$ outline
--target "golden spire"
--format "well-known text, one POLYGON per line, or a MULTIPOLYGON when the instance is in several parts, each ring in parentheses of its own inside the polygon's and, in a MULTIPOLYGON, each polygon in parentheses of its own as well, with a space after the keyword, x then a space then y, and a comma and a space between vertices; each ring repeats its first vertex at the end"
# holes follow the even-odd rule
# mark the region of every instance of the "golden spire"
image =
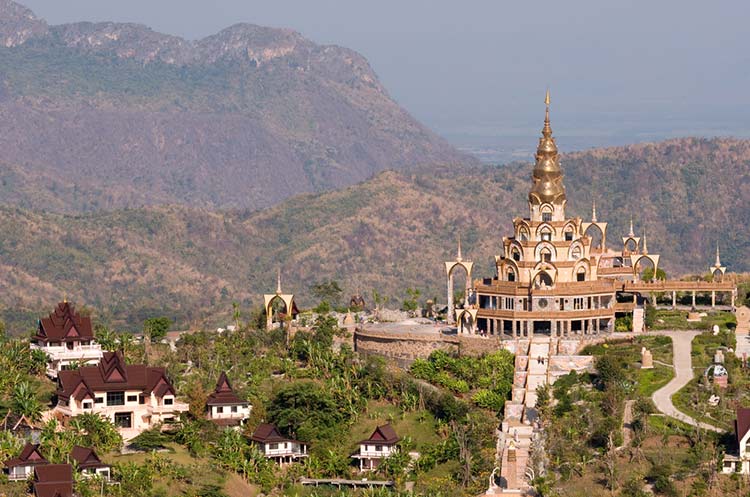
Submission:
POLYGON ((643 236, 642 253, 643 255, 647 255, 648 253, 646 231, 644 227, 643 236))
POLYGON ((456 260, 459 262, 463 261, 462 260, 461 239, 460 234, 458 234, 458 244, 457 255, 456 260))
POLYGON ((545 97, 545 115, 544 126, 535 157, 536 163, 532 173, 533 186, 529 194, 529 202, 536 205, 547 203, 563 204, 566 198, 562 181, 563 177, 559 162, 558 150, 552 134, 549 113, 549 107, 550 99, 548 90, 545 97))
POLYGON ((716 252, 715 267, 720 269, 721 265, 719 248, 719 244, 717 240, 716 248, 716 252))
POLYGON ((592 207, 592 222, 596 223, 597 221, 596 204, 595 200, 593 200, 592 207))
POLYGON ((277 285, 276 294, 279 295, 282 293, 281 288, 281 284, 280 267, 278 267, 277 270, 277 285))
POLYGON ((633 219, 631 215, 630 220, 630 226, 628 236, 632 238, 636 236, 635 235, 633 225, 633 219))

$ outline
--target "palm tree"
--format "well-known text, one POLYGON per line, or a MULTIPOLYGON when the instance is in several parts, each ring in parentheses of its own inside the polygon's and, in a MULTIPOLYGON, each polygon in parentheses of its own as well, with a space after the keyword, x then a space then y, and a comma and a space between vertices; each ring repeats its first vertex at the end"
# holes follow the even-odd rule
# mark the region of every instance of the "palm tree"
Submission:
POLYGON ((28 381, 19 381, 13 388, 11 396, 11 406, 12 410, 27 417, 30 421, 36 421, 40 418, 43 409, 28 381))

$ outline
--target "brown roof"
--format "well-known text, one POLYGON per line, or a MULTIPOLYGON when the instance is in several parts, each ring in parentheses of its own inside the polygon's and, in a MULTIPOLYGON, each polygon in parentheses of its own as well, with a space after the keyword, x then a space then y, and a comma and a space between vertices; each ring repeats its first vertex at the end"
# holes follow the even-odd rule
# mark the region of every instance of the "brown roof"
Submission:
POLYGON ((50 464, 36 467, 34 471, 34 480, 33 484, 35 497, 72 497, 73 493, 73 473, 71 464, 50 464))
POLYGON ((3 430, 15 431, 20 430, 36 430, 41 428, 38 424, 31 421, 24 415, 16 413, 9 409, 1 424, 3 430))
POLYGON ((247 405, 248 403, 242 400, 235 394, 227 377, 225 372, 222 372, 217 383, 214 392, 210 394, 207 401, 207 405, 247 405))
POLYGON ((738 408, 736 412, 735 431, 737 439, 737 443, 739 444, 741 440, 747 433, 750 428, 750 408, 738 408))
POLYGON ((260 424, 253 433, 250 438, 253 441, 261 443, 295 442, 302 443, 296 440, 285 437, 280 433, 275 425, 269 424, 260 424))
POLYGON ((151 367, 144 365, 126 365, 120 352, 106 352, 98 365, 81 367, 76 370, 64 370, 59 372, 57 396, 66 400, 72 397, 79 400, 89 397, 93 398, 95 393, 100 392, 131 390, 137 390, 148 395, 153 392, 160 397, 167 393, 175 394, 174 388, 166 377, 165 368, 151 367))
POLYGON ((378 426, 368 439, 362 441, 359 443, 373 443, 385 445, 395 445, 400 439, 390 424, 386 424, 381 426, 378 426))
POLYGON ((22 450, 18 457, 4 461, 4 465, 9 468, 20 466, 41 465, 45 465, 49 463, 44 457, 39 450, 39 444, 26 444, 22 450))
POLYGON ((71 453, 71 458, 76 461, 79 469, 81 470, 93 468, 99 468, 108 467, 108 465, 103 463, 96 453, 93 448, 79 446, 75 446, 71 453))
POLYGON ((90 318, 86 316, 81 316, 75 312, 74 306, 68 302, 61 302, 53 312, 49 314, 49 317, 39 320, 39 326, 34 339, 45 342, 53 341, 58 342, 85 340, 91 340, 94 338, 90 318))

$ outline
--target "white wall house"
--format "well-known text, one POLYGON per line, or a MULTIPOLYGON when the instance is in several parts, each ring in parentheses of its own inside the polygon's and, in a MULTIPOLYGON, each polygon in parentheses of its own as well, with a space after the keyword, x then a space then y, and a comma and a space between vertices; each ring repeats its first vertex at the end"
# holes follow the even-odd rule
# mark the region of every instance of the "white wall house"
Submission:
POLYGON ((234 392, 225 372, 222 372, 217 383, 215 390, 207 399, 207 418, 221 426, 234 426, 239 427, 248 419, 252 408, 248 402, 240 399, 234 392))
POLYGON ((37 332, 32 338, 30 347, 44 352, 48 355, 47 373, 52 379, 57 378, 59 371, 67 369, 73 364, 79 365, 97 365, 103 354, 102 348, 94 339, 90 318, 86 316, 81 316, 76 313, 73 305, 66 301, 58 304, 57 308, 47 317, 39 320, 37 332))
POLYGON ((260 447, 266 458, 273 459, 277 464, 282 465, 288 464, 296 461, 302 458, 308 457, 308 447, 306 443, 295 440, 282 436, 276 427, 270 424, 260 424, 251 437, 251 440, 260 447))
POLYGON ((120 353, 106 352, 98 366, 88 366, 73 370, 64 370, 59 373, 57 394, 58 402, 54 409, 54 413, 64 418, 70 418, 82 413, 94 413, 105 416, 116 425, 125 440, 129 440, 157 424, 177 417, 180 413, 188 411, 189 405, 176 401, 174 388, 166 377, 164 368, 151 367, 144 365, 127 365, 120 353))
POLYGON ((722 472, 727 474, 732 473, 750 474, 750 408, 738 408, 736 412, 735 429, 735 433, 738 446, 737 452, 733 453, 727 452, 724 457, 722 468, 722 472))
POLYGON ((360 471, 371 471, 377 469, 382 461, 390 456, 398 450, 397 444, 400 439, 389 423, 385 425, 378 426, 368 439, 364 440, 359 443, 359 450, 351 457, 359 461, 360 471))

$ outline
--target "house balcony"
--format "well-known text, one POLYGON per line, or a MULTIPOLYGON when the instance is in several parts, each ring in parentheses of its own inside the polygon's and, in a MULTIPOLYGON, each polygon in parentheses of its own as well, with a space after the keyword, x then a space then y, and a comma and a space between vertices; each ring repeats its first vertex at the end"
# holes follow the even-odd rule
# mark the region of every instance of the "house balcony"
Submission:
POLYGON ((241 411, 233 413, 214 413, 209 415, 209 419, 216 420, 241 420, 245 419, 249 417, 249 412, 245 411, 241 411))
POLYGON ((276 449, 266 448, 265 452, 265 456, 270 458, 275 457, 308 457, 306 445, 301 446, 297 444, 290 444, 293 446, 286 448, 280 447, 276 449))
POLYGON ((81 345, 70 348, 63 346, 43 346, 31 343, 30 348, 33 350, 40 350, 46 353, 52 361, 70 360, 72 361, 79 360, 83 361, 95 359, 100 359, 103 355, 103 351, 100 344, 85 345, 81 345))
POLYGON ((165 405, 163 404, 154 406, 152 405, 147 405, 149 415, 155 415, 159 416, 163 415, 178 414, 182 412, 187 412, 189 409, 189 404, 175 401, 172 405, 165 405))
POLYGON ((385 449, 381 451, 370 450, 364 451, 361 450, 356 454, 351 457, 355 458, 365 458, 370 459, 387 458, 397 451, 393 450, 393 451, 385 449))

